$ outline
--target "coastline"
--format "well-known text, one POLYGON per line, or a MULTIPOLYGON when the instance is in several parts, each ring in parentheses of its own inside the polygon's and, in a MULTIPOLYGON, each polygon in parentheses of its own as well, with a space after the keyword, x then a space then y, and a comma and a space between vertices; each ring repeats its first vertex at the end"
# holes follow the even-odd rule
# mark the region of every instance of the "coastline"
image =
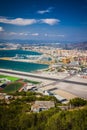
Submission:
POLYGON ((0 58, 0 60, 12 61, 23 62, 32 63, 45 65, 43 64, 48 65, 50 65, 42 62, 41 63, 36 61, 24 59, 14 59, 7 57, 2 57, 4 58, 0 58))
MULTIPOLYGON (((16 58, 16 56, 9 57, 10 56, 6 55, 3 57, 2 53, 0 59, 0 60, 4 60, 13 61, 23 62, 32 63, 42 64, 49 65, 52 63, 49 61, 40 60, 39 58, 39 61, 37 57, 35 58, 37 59, 28 59, 26 58, 27 59, 23 58, 20 57, 16 58)), ((33 50, 26 50, 20 49, 22 50, 16 49, 13 50, 15 51, 19 51, 17 50, 21 51, 35 53, 39 53, 37 54, 33 54, 37 56, 38 55, 41 56, 45 57, 43 56, 48 54, 43 53, 39 51, 33 50)), ((25 53, 27 54, 19 53, 20 54, 16 53, 15 54, 15 55, 19 54, 17 55, 27 55, 25 56, 29 55, 32 56, 30 55, 34 56, 31 54, 29 54, 25 53)), ((3 49, 1 50, 0 51, 11 51, 14 49, 3 49)), ((4 53, 5 55, 5 52, 4 53)))
POLYGON ((28 59, 26 58, 27 59, 23 58, 21 60, 21 57, 18 57, 18 59, 15 58, 15 56, 14 57, 13 54, 15 55, 18 54, 19 55, 26 55, 24 56, 31 55, 29 56, 33 55, 31 56, 35 55, 37 56, 38 54, 42 55, 42 53, 38 51, 32 50, 22 50, 18 51, 18 49, 13 50, 18 52, 13 52, 13 53, 12 55, 12 50, 13 49, 9 49, 8 48, 8 53, 4 54, 6 53, 2 51, 7 51, 7 50, 2 50, 0 57, 1 55, 0 60, 1 63, 0 68, 5 69, 10 69, 11 67, 11 70, 18 70, 24 72, 35 72, 41 70, 39 71, 49 68, 49 64, 46 63, 42 61, 38 61, 37 58, 33 60, 34 59, 28 59), (9 51, 10 51, 11 51, 10 54, 9 51), (20 63, 18 63, 19 61, 20 63), (29 62, 29 66, 28 64, 29 62), (20 64, 20 66, 18 65, 20 64), (6 68, 5 66, 6 64, 6 68))
POLYGON ((5 69, 16 71, 14 70, 24 72, 30 72, 34 73, 38 71, 42 71, 49 68, 49 65, 45 64, 40 64, 42 63, 37 64, 39 63, 25 62, 18 61, 6 60, 0 60, 0 68, 5 69))

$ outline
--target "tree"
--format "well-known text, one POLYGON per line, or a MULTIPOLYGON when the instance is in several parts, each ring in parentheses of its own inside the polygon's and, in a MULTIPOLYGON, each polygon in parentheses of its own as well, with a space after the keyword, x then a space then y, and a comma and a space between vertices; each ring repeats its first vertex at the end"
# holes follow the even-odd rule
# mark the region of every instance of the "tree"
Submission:
POLYGON ((70 104, 73 106, 77 107, 86 105, 87 103, 87 101, 83 99, 79 98, 73 98, 75 99, 71 99, 69 103, 70 104))
POLYGON ((87 128, 87 108, 85 109, 80 110, 68 111, 63 111, 55 114, 49 119, 48 119, 45 130, 86 130, 87 128))

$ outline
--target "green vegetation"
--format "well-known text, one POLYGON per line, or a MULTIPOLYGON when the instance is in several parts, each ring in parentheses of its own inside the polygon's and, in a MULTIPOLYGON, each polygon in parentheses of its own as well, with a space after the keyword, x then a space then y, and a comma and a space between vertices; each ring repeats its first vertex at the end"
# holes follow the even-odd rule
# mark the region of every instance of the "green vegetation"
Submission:
POLYGON ((55 114, 49 119, 48 120, 46 125, 46 129, 44 130, 86 130, 87 128, 87 108, 80 110, 67 111, 63 111, 55 114))
POLYGON ((24 84, 21 82, 14 82, 10 84, 5 87, 4 92, 8 92, 15 97, 12 99, 11 99, 9 104, 7 104, 5 100, 0 100, 0 130, 87 130, 87 101, 83 99, 79 98, 77 98, 70 100, 69 104, 77 108, 75 109, 73 109, 64 111, 59 108, 58 107, 58 102, 55 97, 51 96, 47 96, 37 93, 29 91, 27 92, 23 92, 25 91, 20 92, 16 91, 24 84), (37 100, 49 101, 54 101, 56 105, 56 107, 54 108, 52 108, 46 111, 43 111, 39 113, 35 113, 31 112, 31 105, 37 100), (81 107, 80 109, 80 106, 84 106, 85 107, 81 107), (78 108, 79 107, 79 110, 78 108))
MULTIPOLYGON (((10 104, 0 103, 0 129, 3 130, 87 130, 87 107, 84 107, 84 108, 80 110, 81 109, 70 111, 62 111, 58 108, 52 108, 47 111, 43 111, 39 113, 32 113, 30 112, 31 106, 31 104, 29 100, 27 103, 25 101, 18 99, 17 99, 13 101, 12 100, 10 104)), ((35 93, 28 93, 30 97, 31 96, 35 93)))
MULTIPOLYGON (((78 109, 73 109, 65 111, 63 111, 59 108, 58 107, 52 108, 46 111, 43 111, 39 113, 32 113, 31 110, 31 106, 35 100, 53 100, 56 102, 54 98, 50 96, 45 96, 38 94, 40 93, 30 92, 20 92, 16 91, 13 96, 17 97, 14 101, 14 97, 11 101, 10 99, 10 104, 6 104, 5 100, 0 101, 0 129, 3 130, 87 130, 87 106, 82 107, 84 108, 78 109), (40 97, 36 96, 39 95, 40 97)), ((81 102, 81 99, 77 99, 79 98, 75 99, 72 100, 80 100, 81 102)), ((83 105, 82 103, 81 105, 83 105)))
POLYGON ((40 101, 54 101, 56 105, 58 103, 58 99, 57 101, 56 98, 52 96, 48 96, 42 95, 38 93, 32 92, 31 91, 25 92, 24 91, 20 92, 16 91, 18 92, 12 93, 11 94, 13 95, 19 97, 17 96, 22 96, 22 98, 20 99, 18 99, 18 101, 23 102, 30 102, 30 103, 37 100, 40 101))
POLYGON ((34 84, 40 84, 41 82, 34 81, 25 79, 24 82, 28 82, 34 84))
POLYGON ((70 99, 70 104, 75 107, 78 107, 83 106, 87 104, 87 100, 86 100, 79 98, 75 98, 71 100, 70 99))
POLYGON ((4 88, 3 92, 9 93, 14 92, 21 88, 23 85, 23 83, 19 82, 14 82, 9 84, 4 88))
POLYGON ((19 80, 19 78, 11 76, 1 75, 0 74, 0 78, 7 78, 8 80, 15 81, 19 80))

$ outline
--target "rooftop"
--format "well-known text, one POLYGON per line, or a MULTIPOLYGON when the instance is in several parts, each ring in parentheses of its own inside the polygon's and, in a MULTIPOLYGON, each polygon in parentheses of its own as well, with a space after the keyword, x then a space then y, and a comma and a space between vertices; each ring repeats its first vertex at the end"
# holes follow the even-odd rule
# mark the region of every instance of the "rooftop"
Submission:
POLYGON ((43 110, 47 110, 53 107, 55 107, 54 101, 34 101, 36 102, 32 105, 31 110, 34 112, 38 112, 43 110))

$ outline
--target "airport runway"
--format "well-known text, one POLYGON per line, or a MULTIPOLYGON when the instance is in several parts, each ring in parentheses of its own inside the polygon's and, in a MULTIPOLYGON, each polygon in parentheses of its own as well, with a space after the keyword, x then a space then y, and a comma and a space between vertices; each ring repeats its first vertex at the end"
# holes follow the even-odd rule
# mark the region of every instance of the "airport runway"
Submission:
POLYGON ((1 74, 13 75, 18 77, 18 76, 22 78, 22 77, 25 78, 31 78, 39 81, 40 80, 44 82, 45 80, 46 84, 44 84, 41 86, 39 87, 41 88, 51 86, 49 85, 54 86, 52 87, 57 89, 54 91, 60 90, 64 90, 62 91, 68 92, 77 96, 81 98, 83 98, 87 99, 87 82, 83 82, 79 80, 77 82, 75 78, 73 81, 72 77, 74 76, 68 76, 62 79, 55 78, 43 76, 42 75, 40 76, 39 74, 29 73, 17 71, 10 70, 0 69, 1 74))
POLYGON ((50 80, 60 82, 62 82, 74 84, 87 86, 87 83, 79 82, 74 81, 70 81, 66 79, 61 79, 53 78, 49 77, 41 76, 34 74, 30 73, 32 74, 28 73, 30 74, 26 73, 22 72, 24 73, 20 72, 22 73, 18 72, 16 72, 12 71, 2 70, 0 68, 0 72, 3 73, 12 74, 16 75, 29 77, 42 79, 46 80, 50 80))

